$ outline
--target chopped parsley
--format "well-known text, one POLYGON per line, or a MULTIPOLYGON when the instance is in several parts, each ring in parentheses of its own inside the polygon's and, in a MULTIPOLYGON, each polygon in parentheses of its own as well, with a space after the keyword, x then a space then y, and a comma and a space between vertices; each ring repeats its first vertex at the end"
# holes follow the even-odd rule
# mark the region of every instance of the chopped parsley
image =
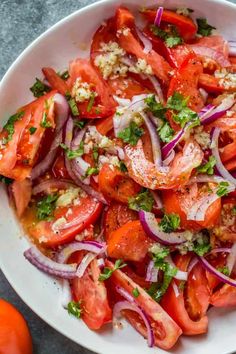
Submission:
POLYGON ((163 265, 165 268, 165 264, 164 260, 170 253, 170 252, 169 248, 165 247, 163 247, 157 252, 153 253, 153 260, 156 268, 158 268, 164 270, 163 265))
POLYGON ((65 71, 61 73, 58 73, 58 75, 59 75, 61 79, 66 80, 70 77, 68 70, 65 71))
POLYGON ((130 209, 138 211, 140 210, 144 210, 148 212, 149 212, 152 210, 154 203, 154 199, 151 193, 148 189, 143 188, 140 193, 139 193, 134 197, 129 198, 128 204, 130 209))
POLYGON ((94 146, 93 148, 93 152, 92 153, 94 161, 97 162, 98 160, 99 154, 98 150, 98 146, 94 146))
POLYGON ((144 133, 144 130, 137 125, 134 121, 132 121, 129 126, 122 131, 118 133, 118 137, 122 139, 124 142, 128 143, 133 146, 137 145, 137 143, 140 138, 144 133))
POLYGON ((118 269, 120 269, 126 266, 126 264, 122 262, 124 261, 120 259, 116 260, 116 261, 114 265, 114 269, 108 268, 110 267, 106 267, 103 269, 103 273, 101 273, 99 277, 99 281, 104 281, 110 278, 114 271, 118 269))
POLYGON ((167 103, 167 108, 172 110, 180 112, 182 110, 187 107, 188 99, 190 98, 184 98, 184 96, 178 92, 174 92, 174 94, 168 98, 167 103))
POLYGON ((180 224, 180 218, 178 214, 173 213, 171 214, 165 214, 164 216, 159 223, 159 225, 162 231, 168 233, 175 231, 179 226, 180 224))
POLYGON ((72 159, 82 156, 84 153, 84 144, 82 140, 81 142, 78 149, 74 150, 71 150, 63 143, 60 144, 61 148, 64 149, 66 154, 67 158, 71 160, 72 159))
POLYGON ((70 107, 72 115, 75 116, 79 116, 79 110, 77 104, 75 100, 68 91, 66 94, 66 98, 70 107))
POLYGON ((96 95, 96 94, 95 92, 91 92, 91 94, 88 104, 87 108, 87 112, 90 112, 94 104, 95 99, 96 95))
POLYGON ((139 288, 134 288, 136 289, 133 289, 132 293, 135 298, 137 298, 140 294, 139 290, 137 289, 139 288))
POLYGON ((211 35, 212 31, 212 30, 216 29, 216 28, 212 26, 207 23, 207 19, 203 18, 198 18, 197 21, 198 26, 198 30, 197 33, 203 36, 207 36, 211 35))
POLYGON ((9 185, 13 183, 13 179, 0 175, 0 182, 5 183, 3 184, 9 185))
POLYGON ((159 132, 159 136, 161 140, 161 141, 167 143, 171 141, 174 135, 174 131, 171 127, 168 121, 164 121, 161 126, 157 129, 158 134, 159 132))
POLYGON ((99 173, 99 169, 96 167, 89 167, 86 172, 86 176, 97 175, 99 173))
POLYGON ((124 162, 122 161, 119 162, 119 167, 121 172, 127 172, 128 171, 126 166, 124 162))
POLYGON ((215 268, 218 269, 216 270, 227 276, 231 275, 230 274, 230 272, 228 266, 222 266, 224 267, 219 267, 215 268))
POLYGON ((51 88, 47 85, 42 82, 42 81, 37 78, 36 77, 36 82, 34 84, 30 89, 31 92, 33 93, 34 97, 38 98, 42 96, 48 92, 51 91, 51 88))
POLYGON ((41 220, 48 220, 48 221, 52 219, 52 215, 54 210, 56 207, 56 202, 58 198, 58 194, 52 194, 46 196, 39 201, 37 203, 36 208, 37 206, 36 214, 38 219, 41 220))
POLYGON ((183 43, 183 39, 180 36, 177 29, 174 25, 169 25, 166 31, 154 25, 151 25, 150 28, 151 30, 154 34, 155 35, 160 38, 163 39, 167 47, 171 48, 183 43))
POLYGON ((203 256, 211 250, 211 246, 209 241, 209 237, 201 237, 203 238, 199 238, 194 242, 193 247, 192 251, 193 250, 198 256, 203 256))
POLYGON ((80 120, 74 120, 74 126, 79 128, 82 129, 83 129, 86 124, 86 121, 80 120))
POLYGON ((173 118, 175 122, 179 124, 183 128, 187 122, 191 121, 193 123, 192 127, 200 124, 200 121, 197 113, 188 108, 187 105, 189 98, 183 98, 185 97, 181 94, 177 92, 175 92, 172 96, 168 98, 167 103, 167 108, 173 111, 173 118))
POLYGON ((20 112, 10 116, 10 117, 6 123, 3 127, 4 130, 7 131, 8 135, 2 139, 2 144, 7 144, 12 138, 14 134, 15 130, 14 124, 23 117, 24 113, 25 112, 20 112))
POLYGON ((30 135, 32 135, 36 132, 37 128, 35 127, 30 127, 29 129, 30 135))
POLYGON ((67 308, 68 313, 76 317, 76 318, 80 318, 81 316, 82 311, 81 306, 81 301, 78 302, 72 301, 68 303, 67 308))
POLYGON ((163 281, 160 287, 156 292, 154 296, 154 299, 158 302, 160 302, 161 299, 167 290, 173 278, 177 273, 177 268, 170 266, 167 262, 166 265, 166 269, 164 272, 163 281))
POLYGON ((205 173, 209 175, 213 175, 214 173, 214 167, 216 163, 216 160, 214 156, 210 156, 208 162, 204 164, 203 164, 197 168, 197 171, 201 173, 205 173))
POLYGON ((48 117, 46 112, 43 112, 43 115, 42 120, 40 124, 41 127, 46 128, 50 128, 51 126, 51 122, 48 121, 47 118, 48 117))
POLYGON ((220 182, 218 185, 218 190, 217 188, 216 194, 220 197, 227 195, 229 193, 228 188, 229 187, 229 183, 225 181, 226 182, 222 181, 224 182, 220 182))

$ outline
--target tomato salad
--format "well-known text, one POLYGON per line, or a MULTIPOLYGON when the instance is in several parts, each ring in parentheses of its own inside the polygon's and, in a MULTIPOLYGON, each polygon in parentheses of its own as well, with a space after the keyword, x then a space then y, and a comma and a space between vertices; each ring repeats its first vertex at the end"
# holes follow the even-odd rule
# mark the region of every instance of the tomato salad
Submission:
POLYGON ((90 329, 97 330, 106 324, 120 327, 122 316, 146 339, 150 347, 157 346, 167 350, 173 347, 181 335, 199 335, 208 331, 208 310, 210 306, 221 307, 236 306, 236 118, 236 66, 234 43, 228 43, 204 17, 193 21, 191 9, 141 9, 139 15, 143 21, 142 27, 137 26, 134 15, 126 7, 119 7, 114 16, 102 23, 93 36, 89 58, 71 60, 67 71, 58 72, 53 68, 43 68, 43 80, 38 79, 30 89, 36 99, 22 107, 7 121, 0 134, 0 167, 1 181, 6 184, 18 216, 33 244, 24 254, 25 258, 43 272, 62 279, 62 304, 69 313, 83 320, 90 329))

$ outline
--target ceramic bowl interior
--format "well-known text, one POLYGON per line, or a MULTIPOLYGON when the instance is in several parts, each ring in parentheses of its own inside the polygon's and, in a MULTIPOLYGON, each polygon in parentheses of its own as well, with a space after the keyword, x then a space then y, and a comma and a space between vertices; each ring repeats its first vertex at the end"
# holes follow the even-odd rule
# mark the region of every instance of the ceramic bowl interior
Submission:
MULTIPOLYGON (((228 39, 236 39, 236 6, 225 1, 209 0, 168 0, 162 1, 130 0, 109 0, 96 3, 76 12, 58 23, 32 43, 20 56, 11 67, 1 82, 0 91, 0 115, 2 122, 19 107, 32 99, 29 89, 36 77, 41 77, 41 67, 46 66, 51 66, 59 70, 66 68, 69 61, 77 57, 87 57, 92 35, 103 20, 112 16, 118 5, 124 4, 136 12, 140 6, 163 5, 167 8, 186 7, 194 9, 194 17, 207 17, 209 23, 213 25, 228 39)), ((25 303, 43 319, 53 327, 74 341, 98 353, 107 354, 138 354, 159 352, 166 353, 162 350, 148 348, 145 340, 126 323, 123 330, 112 329, 108 326, 100 332, 92 332, 80 321, 68 315, 66 311, 60 306, 60 282, 40 272, 24 259, 23 252, 29 245, 9 205, 5 189, 0 186, 0 267, 10 283, 25 303)), ((176 354, 224 354, 229 353, 236 349, 235 334, 236 310, 224 310, 210 309, 209 314, 209 331, 207 335, 189 338, 181 338, 180 343, 171 351, 176 354)))

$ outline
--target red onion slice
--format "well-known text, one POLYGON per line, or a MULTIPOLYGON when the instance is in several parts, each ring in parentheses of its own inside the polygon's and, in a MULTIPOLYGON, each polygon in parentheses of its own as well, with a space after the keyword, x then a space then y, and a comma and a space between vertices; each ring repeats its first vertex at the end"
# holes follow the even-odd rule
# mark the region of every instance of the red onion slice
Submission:
POLYGON ((207 261, 204 257, 198 256, 199 259, 202 264, 205 268, 207 270, 212 274, 214 275, 223 282, 235 287, 236 287, 236 280, 233 279, 227 276, 216 269, 207 261))
POLYGON ((152 75, 149 75, 147 76, 148 78, 151 82, 158 96, 161 103, 163 104, 164 102, 164 96, 162 91, 161 86, 159 82, 156 77, 152 75))
POLYGON ((175 157, 175 152, 176 151, 172 150, 171 151, 168 155, 164 161, 163 159, 163 166, 169 166, 171 162, 172 162, 175 157))
POLYGON ((60 190, 67 190, 71 188, 76 188, 76 185, 70 181, 68 180, 51 179, 47 180, 46 180, 40 183, 33 188, 32 193, 34 195, 36 195, 40 193, 49 194, 51 194, 53 189, 54 191, 55 189, 60 190))
POLYGON ((142 210, 140 211, 139 212, 139 218, 143 228, 149 237, 158 242, 164 245, 176 245, 184 243, 188 239, 185 237, 189 236, 189 231, 179 232, 166 233, 161 230, 156 219, 154 214, 142 210))
POLYGON ((153 347, 154 343, 154 336, 153 329, 152 329, 150 321, 144 310, 143 310, 138 306, 135 304, 128 301, 121 301, 116 303, 113 309, 113 323, 116 324, 121 316, 121 312, 124 310, 130 310, 136 312, 142 319, 147 329, 147 339, 148 345, 149 347, 153 347))
POLYGON ((208 111, 203 113, 202 115, 200 111, 199 117, 200 115, 201 124, 204 125, 209 124, 213 122, 217 119, 221 117, 233 106, 235 102, 234 95, 229 95, 224 99, 223 99, 220 105, 214 108, 211 106, 208 111))
POLYGON ((59 132, 64 126, 68 118, 69 114, 69 106, 67 101, 63 95, 57 93, 54 97, 55 108, 56 118, 56 132, 59 132))
POLYGON ((149 119, 147 115, 143 113, 142 116, 143 118, 149 133, 151 140, 153 157, 154 163, 158 170, 161 165, 162 165, 161 150, 160 141, 157 133, 155 128, 149 119))
POLYGON ((230 253, 228 257, 227 258, 227 262, 226 264, 229 270, 229 273, 230 275, 234 267, 236 260, 236 244, 235 242, 230 250, 230 253))
MULTIPOLYGON (((218 144, 219 140, 220 132, 221 132, 220 128, 213 128, 212 137, 212 155, 215 157, 216 161, 216 167, 222 177, 226 179, 229 182, 236 186, 236 178, 233 177, 224 166, 222 162, 220 157, 218 144)), ((233 191, 235 188, 232 190, 229 191, 233 191)))
POLYGON ((231 251, 231 249, 229 248, 218 248, 211 250, 208 254, 207 252, 207 256, 210 255, 220 253, 225 253, 223 252, 228 253, 232 252, 231 251))
POLYGON ((163 208, 163 204, 161 199, 157 191, 150 190, 150 192, 152 195, 155 202, 155 206, 153 206, 157 209, 161 209, 163 208))
POLYGON ((202 46, 195 44, 190 45, 190 46, 194 52, 198 55, 208 57, 212 59, 218 63, 223 67, 227 67, 231 65, 230 61, 220 52, 212 48, 206 46, 202 46))
POLYGON ((40 270, 48 274, 65 279, 72 279, 76 277, 76 265, 74 264, 62 264, 54 261, 47 257, 42 253, 39 251, 37 247, 33 246, 32 247, 25 251, 24 254, 25 258, 32 264, 35 266, 40 270))
POLYGON ((159 7, 157 10, 155 19, 154 21, 154 25, 158 27, 160 26, 163 13, 163 9, 164 11, 163 7, 159 7))
POLYGON ((192 259, 189 264, 188 269, 188 274, 190 274, 192 270, 198 262, 198 258, 196 257, 192 258, 192 259))
POLYGON ((175 279, 180 280, 186 281, 188 277, 188 272, 182 271, 177 268, 172 259, 170 255, 166 257, 165 260, 169 263, 172 268, 176 268, 177 270, 177 272, 175 276, 174 277, 175 279))
POLYGON ((175 134, 175 135, 171 141, 163 146, 162 151, 162 155, 164 159, 168 158, 170 153, 173 151, 176 146, 183 138, 185 134, 191 125, 193 123, 189 122, 188 122, 185 127, 175 134))
POLYGON ((151 282, 157 282, 158 280, 158 276, 159 270, 154 266, 154 262, 155 261, 151 260, 148 265, 147 269, 146 276, 145 280, 151 282))
POLYGON ((84 275, 85 271, 89 265, 97 256, 96 254, 92 253, 87 253, 83 258, 77 269, 76 274, 77 277, 80 278, 84 275))
POLYGON ((136 31, 139 38, 143 45, 144 46, 143 51, 144 54, 148 54, 152 49, 152 44, 151 42, 143 32, 137 27, 136 26, 136 31))
POLYGON ((135 302, 135 301, 134 297, 130 294, 123 288, 119 286, 116 286, 116 291, 128 301, 131 302, 135 302))
POLYGON ((176 281, 172 281, 172 285, 176 298, 178 298, 180 294, 179 289, 176 283, 174 282, 176 281))
POLYGON ((106 248, 104 243, 100 243, 96 241, 82 241, 80 242, 75 242, 71 243, 63 248, 58 255, 58 262, 61 263, 65 263, 74 252, 83 250, 94 253, 97 255, 105 252, 106 248))

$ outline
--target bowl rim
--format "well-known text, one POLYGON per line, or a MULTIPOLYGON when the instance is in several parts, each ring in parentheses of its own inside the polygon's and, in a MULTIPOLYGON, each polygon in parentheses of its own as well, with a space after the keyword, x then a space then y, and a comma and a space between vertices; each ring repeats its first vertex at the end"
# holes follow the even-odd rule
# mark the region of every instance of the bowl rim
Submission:
MULTIPOLYGON (((18 56, 11 64, 3 76, 0 82, 0 92, 2 89, 10 74, 17 66, 28 54, 32 50, 37 46, 39 42, 45 38, 50 33, 54 31, 59 27, 70 21, 79 14, 81 15, 89 10, 93 10, 100 6, 102 6, 105 4, 112 4, 117 2, 117 6, 123 1, 117 0, 98 0, 93 3, 82 7, 68 15, 64 17, 44 31, 30 43, 28 45, 18 56)), ((41 319, 59 333, 73 342, 80 346, 89 350, 93 352, 95 347, 88 342, 81 344, 75 341, 72 335, 64 333, 60 326, 51 321, 50 317, 45 317, 41 311, 30 306, 25 298, 24 292, 15 285, 10 273, 6 267, 2 263, 0 258, 0 269, 8 282, 23 302, 41 319)), ((227 0, 203 0, 209 3, 217 4, 221 4, 229 8, 236 9, 236 2, 234 3, 227 0)), ((96 349, 96 353, 102 354, 102 350, 96 349)), ((158 4, 153 4, 154 7, 158 4)), ((137 2, 140 0, 136 0, 137 2)), ((193 5, 194 8, 194 2, 193 5)))

